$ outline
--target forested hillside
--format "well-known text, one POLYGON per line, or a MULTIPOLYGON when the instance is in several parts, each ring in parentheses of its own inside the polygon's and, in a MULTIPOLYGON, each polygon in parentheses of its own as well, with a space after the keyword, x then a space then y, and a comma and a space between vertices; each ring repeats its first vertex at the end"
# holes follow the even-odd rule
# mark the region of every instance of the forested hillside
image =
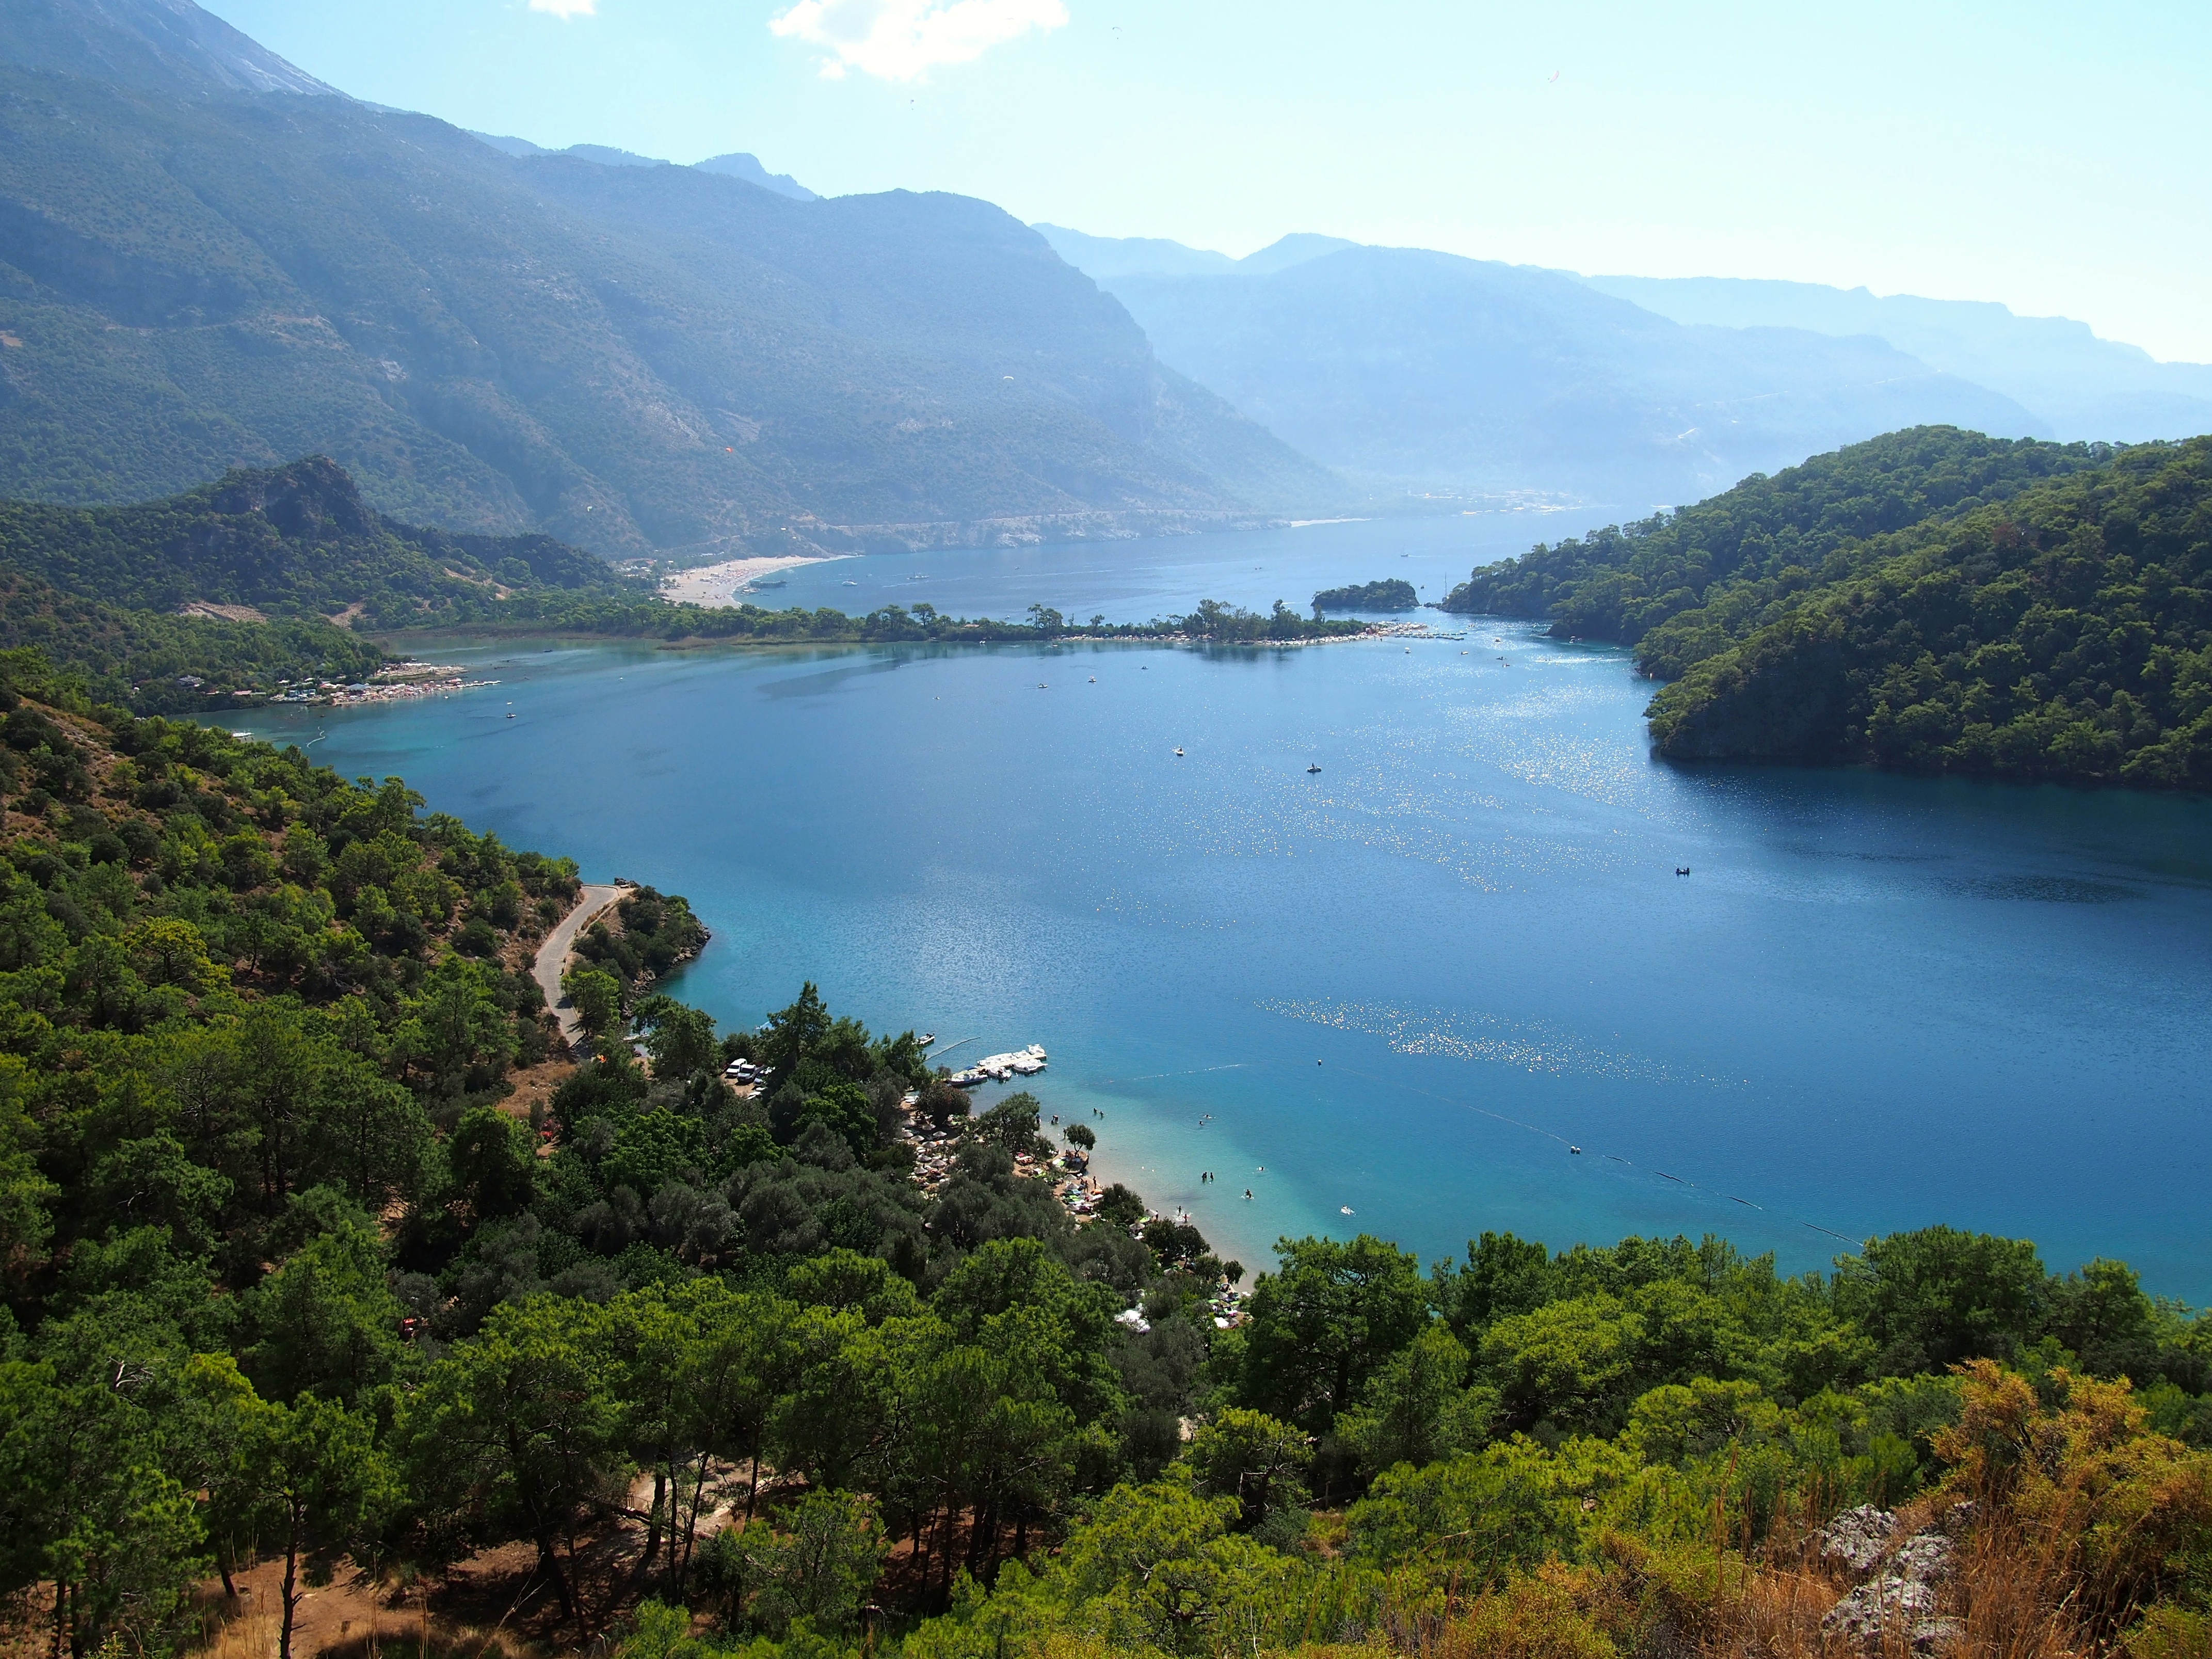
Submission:
POLYGON ((1817 590, 1736 643, 1694 660, 1652 703, 1651 732, 1662 752, 1677 757, 1870 762, 1903 768, 2212 789, 2212 438, 2124 450, 2097 466, 2026 489, 2008 501, 1870 539, 1855 556, 1856 574, 1817 590))
POLYGON ((1477 569, 1440 603, 1447 611, 1551 618, 1554 635, 1635 645, 1642 670, 1664 678, 1771 615, 1767 608, 1850 571, 1867 538, 2004 499, 2033 482, 2096 465, 2100 453, 2089 447, 1992 439, 1954 428, 1916 428, 1819 456, 1771 477, 1754 475, 1703 502, 1535 549, 1519 558, 1477 569))
POLYGON ((1284 1240, 1241 1310, 1218 1313, 1238 1268, 1115 1186, 1079 1219, 1054 1188, 1099 1137, 1017 1094, 973 1117, 910 1035, 874 1035, 805 988, 758 1031, 726 1036, 653 982, 702 939, 680 898, 634 890, 568 978, 595 1051, 571 1066, 525 966, 576 888, 574 868, 428 817, 398 779, 373 789, 220 732, 82 706, 14 658, 0 736, 0 1584, 15 1639, 72 1655, 172 1653, 258 1602, 267 1647, 288 1653, 311 1584, 381 1625, 327 1638, 416 1655, 612 1650, 630 1659, 1206 1654, 1773 1655, 1908 1648, 2180 1659, 2212 1638, 2212 1324, 2146 1294, 2118 1262, 2052 1274, 2028 1243, 1935 1228, 1873 1240, 1829 1273, 1790 1279, 1715 1240, 1641 1239, 1561 1251, 1489 1231, 1431 1270, 1378 1238, 1284 1240), (741 1095, 723 1077, 739 1057, 764 1079, 741 1095))
POLYGON ((117 507, 70 507, 0 501, 0 648, 35 647, 98 699, 143 713, 199 713, 234 706, 237 696, 264 697, 288 685, 360 682, 395 659, 380 645, 353 630, 500 623, 513 608, 540 601, 532 616, 558 615, 589 599, 617 611, 656 605, 646 583, 623 580, 604 561, 540 535, 492 538, 426 530, 388 520, 364 505, 349 476, 326 459, 314 458, 273 469, 236 472, 177 497, 117 507))
POLYGON ((241 693, 263 698, 290 682, 361 683, 395 659, 374 641, 319 620, 252 623, 120 608, 62 591, 34 576, 0 568, 0 650, 33 649, 99 700, 143 713, 208 713, 234 706, 241 693))
MULTIPOLYGON (((358 477, 373 505, 413 522, 495 534, 540 530, 605 555, 937 544, 987 538, 1040 517, 1068 533, 1156 523, 1182 527, 1335 496, 1334 481, 1209 393, 1162 369, 1128 315, 1018 222, 983 203, 932 193, 797 201, 728 175, 683 167, 604 167, 569 156, 512 157, 444 123, 326 96, 252 95, 181 80, 172 93, 104 83, 89 61, 74 76, 0 67, 0 495, 82 504, 168 495, 235 467, 329 453, 358 477)), ((83 12, 93 0, 40 0, 83 12)))
POLYGON ((1859 761, 1918 769, 2199 788, 2212 781, 2204 652, 2212 643, 2204 441, 2129 448, 1998 441, 1947 428, 1895 433, 1740 485, 1692 507, 1547 547, 1475 572, 1443 602, 1447 611, 1550 618, 1553 635, 1633 644, 1641 671, 1674 682, 1651 705, 1652 731, 1663 752, 1683 757, 1859 761))
POLYGON ((543 535, 497 538, 454 534, 400 523, 365 505, 352 478, 327 459, 313 457, 271 469, 240 471, 176 496, 125 506, 70 508, 21 501, 0 502, 0 564, 33 574, 67 591, 125 608, 172 612, 192 604, 241 606, 295 620, 349 613, 367 629, 465 622, 493 610, 501 598, 540 587, 646 596, 649 585, 620 579, 605 562, 543 535))

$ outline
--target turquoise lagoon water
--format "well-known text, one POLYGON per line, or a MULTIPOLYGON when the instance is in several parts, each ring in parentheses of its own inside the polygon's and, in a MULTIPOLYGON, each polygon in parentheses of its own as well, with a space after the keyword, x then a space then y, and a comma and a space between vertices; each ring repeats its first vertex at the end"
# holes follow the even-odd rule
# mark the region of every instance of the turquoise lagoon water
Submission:
MULTIPOLYGON (((676 988, 730 1025, 751 1025, 807 980, 872 1025, 933 1030, 959 1060, 1040 1041, 1053 1061, 1036 1086, 1049 1109, 1099 1129, 1102 1165, 1256 1267, 1281 1233, 1376 1231, 1434 1257, 1493 1227, 1551 1242, 1712 1231, 1805 1269, 1869 1234, 1940 1220, 2036 1239, 2054 1267, 2121 1255, 2163 1293, 2212 1297, 2212 802, 1791 769, 1676 769, 1650 758, 1640 716, 1650 691, 1621 652, 1541 641, 1525 625, 1477 621, 1462 640, 1236 652, 1136 647, 690 653, 512 644, 452 654, 488 667, 497 689, 350 714, 269 711, 249 724, 352 775, 404 774, 430 801, 509 840, 689 896, 715 937, 676 988)), ((1485 541, 1526 544, 1527 525, 1342 526, 1243 537, 1075 548, 824 564, 795 574, 789 595, 830 604, 854 570, 885 586, 922 570, 945 610, 1013 611, 1032 601, 1146 616, 1212 594, 1251 602, 1389 573, 1393 557, 1455 574, 1485 541)))

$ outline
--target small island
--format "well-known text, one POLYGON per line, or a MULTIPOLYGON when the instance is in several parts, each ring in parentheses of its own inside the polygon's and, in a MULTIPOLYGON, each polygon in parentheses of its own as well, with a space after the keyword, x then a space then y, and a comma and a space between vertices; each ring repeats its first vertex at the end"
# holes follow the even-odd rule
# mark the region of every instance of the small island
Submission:
POLYGON ((1312 605, 1316 614, 1327 611, 1404 611, 1414 609, 1419 602, 1414 586, 1402 580, 1392 579, 1319 591, 1313 597, 1312 605))

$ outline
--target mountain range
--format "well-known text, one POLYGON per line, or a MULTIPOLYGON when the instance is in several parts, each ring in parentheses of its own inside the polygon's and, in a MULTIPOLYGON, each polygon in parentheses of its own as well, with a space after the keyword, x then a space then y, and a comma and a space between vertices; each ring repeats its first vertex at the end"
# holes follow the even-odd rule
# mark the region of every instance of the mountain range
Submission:
POLYGON ((719 170, 506 154, 448 125, 322 93, 240 91, 240 79, 282 66, 241 37, 203 27, 195 56, 163 33, 186 0, 4 0, 0 71, 0 495, 78 503, 160 496, 244 465, 320 452, 344 465, 373 506, 410 521, 491 534, 539 529, 610 556, 884 545, 1233 524, 1261 509, 1337 498, 1337 480, 1159 362, 1129 315, 1020 223, 986 203, 934 193, 799 200, 719 170), (107 71, 143 45, 127 83, 107 71))
POLYGON ((1104 238, 1039 223, 1053 246, 1127 304, 1164 358, 1310 454, 1376 485, 1452 489, 1542 487, 1629 501, 1643 490, 1685 500, 1881 431, 1923 422, 2069 440, 2172 439, 2212 428, 2212 366, 2160 363, 2072 319, 2018 317, 2005 307, 1778 282, 1595 276, 1294 234, 1242 259, 1158 238, 1104 238))
POLYGON ((1163 359, 1208 386, 1296 447, 1382 491, 1504 494, 1534 489, 1625 502, 1685 501, 1875 433, 1916 424, 1948 424, 2008 434, 2037 434, 2044 426, 2020 404, 1867 337, 1840 338, 1802 329, 1688 327, 1557 272, 1419 250, 1320 246, 1318 238, 1228 273, 1125 274, 1100 278, 1142 326, 1163 359))
POLYGON ((2181 438, 2212 430, 2212 365, 2158 362, 2138 347, 2100 338, 2082 322, 2063 318, 2021 317, 1995 302, 1942 301, 1796 283, 1709 277, 1665 279, 1613 276, 1585 278, 1590 286, 1686 325, 1793 328, 1835 336, 1875 336, 1942 372, 1975 381, 2024 404, 2061 440, 2136 441, 2181 438))
MULTIPOLYGON (((615 148, 589 143, 574 144, 560 150, 550 149, 522 138, 471 131, 471 136, 510 155, 527 157, 558 155, 607 166, 655 167, 678 164, 615 148)), ((819 200, 819 196, 787 174, 770 173, 755 155, 746 153, 732 153, 691 164, 700 170, 738 178, 800 202, 819 200)))
POLYGON ((953 195, 900 191, 826 199, 738 151, 689 167, 591 143, 557 150, 354 100, 184 0, 0 0, 0 496, 83 504, 160 497, 242 467, 322 453, 348 470, 372 507, 409 521, 477 534, 550 533, 605 556, 700 561, 740 552, 894 548, 1224 527, 1302 512, 1384 511, 1495 495, 1682 502, 1883 431, 1929 423, 2029 437, 2170 435, 2212 425, 2212 369, 2155 362, 2059 319, 1791 284, 1595 277, 1301 233, 1241 259, 1158 239, 1101 239, 953 195))

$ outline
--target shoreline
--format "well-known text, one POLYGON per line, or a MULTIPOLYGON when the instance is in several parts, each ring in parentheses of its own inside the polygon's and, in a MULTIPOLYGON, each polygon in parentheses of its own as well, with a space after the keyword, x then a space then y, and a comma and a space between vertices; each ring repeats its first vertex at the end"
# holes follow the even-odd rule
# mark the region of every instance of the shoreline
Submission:
POLYGON ((813 554, 755 556, 726 561, 681 571, 664 578, 657 592, 663 600, 672 605, 690 604, 710 609, 737 609, 753 582, 776 573, 808 565, 860 556, 851 554, 813 554))

